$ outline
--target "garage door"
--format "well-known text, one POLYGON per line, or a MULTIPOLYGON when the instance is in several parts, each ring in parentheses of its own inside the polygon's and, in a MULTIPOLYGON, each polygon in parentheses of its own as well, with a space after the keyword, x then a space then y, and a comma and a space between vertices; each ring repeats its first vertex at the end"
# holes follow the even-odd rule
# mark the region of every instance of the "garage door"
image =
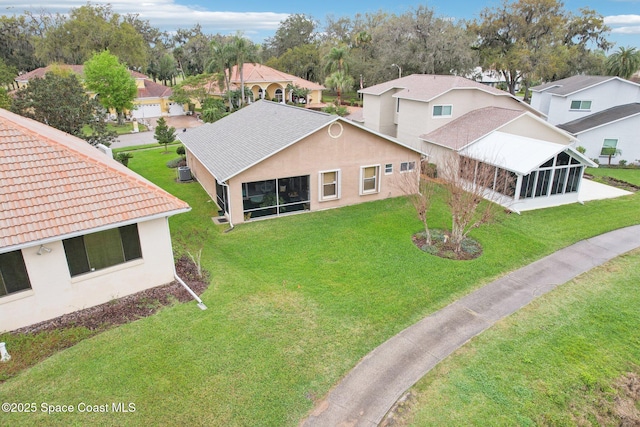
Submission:
POLYGON ((184 109, 182 105, 183 104, 175 103, 170 103, 169 106, 169 115, 171 116, 184 115, 185 113, 184 109))
POLYGON ((132 111, 132 116, 139 119, 146 118, 157 117, 161 117, 161 108, 160 104, 148 104, 142 105, 137 106, 137 108, 132 111))

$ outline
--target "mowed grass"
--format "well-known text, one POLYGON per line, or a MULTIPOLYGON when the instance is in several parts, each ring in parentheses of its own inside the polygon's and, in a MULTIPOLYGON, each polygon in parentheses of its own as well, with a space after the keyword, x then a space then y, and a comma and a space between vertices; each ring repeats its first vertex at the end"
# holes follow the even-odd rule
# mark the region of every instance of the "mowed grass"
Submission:
MULTIPOLYGON (((401 198, 244 224, 227 233, 227 226, 216 226, 210 218, 217 215, 217 208, 197 183, 177 183, 175 171, 165 167, 167 157, 162 148, 136 152, 129 167, 191 204, 193 211, 170 218, 175 256, 202 251, 202 265, 212 274, 211 286, 201 297, 210 309, 200 312, 192 302, 165 308, 156 315, 103 333, 61 352, 0 385, 2 401, 76 405, 81 402, 96 405, 124 402, 135 404, 135 413, 11 414, 1 416, 11 425, 159 425, 168 423, 179 425, 293 426, 297 424, 345 373, 373 348, 407 326, 496 277, 579 240, 614 229, 640 222, 640 197, 633 196, 524 213, 520 215, 502 213, 494 223, 471 234, 484 246, 483 256, 471 261, 460 262, 429 256, 413 246, 410 236, 421 228, 409 202, 401 198)), ((450 225, 440 198, 434 204, 432 227, 444 228, 450 225)), ((2 337, 11 352, 13 337, 7 333, 2 337)))
MULTIPOLYGON (((622 425, 615 415, 615 405, 623 395, 618 384, 629 372, 640 376, 640 294, 640 251, 636 250, 589 272, 547 294, 477 337, 439 365, 416 385, 412 391, 415 397, 410 409, 396 425, 434 426, 447 425, 507 426, 554 425, 622 425)), ((627 414, 633 413, 626 407, 627 414)))
POLYGON ((635 167, 633 168, 614 168, 601 167, 597 168, 589 168, 586 172, 596 177, 606 176, 618 179, 624 181, 628 182, 637 186, 640 186, 640 168, 635 167))

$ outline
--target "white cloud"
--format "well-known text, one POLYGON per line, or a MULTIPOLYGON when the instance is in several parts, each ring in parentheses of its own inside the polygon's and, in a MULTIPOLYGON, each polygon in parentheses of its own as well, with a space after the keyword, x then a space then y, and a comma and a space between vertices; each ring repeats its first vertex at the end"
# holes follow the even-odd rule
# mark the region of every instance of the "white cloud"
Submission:
POLYGON ((625 34, 629 35, 640 34, 640 26, 630 26, 626 27, 620 27, 614 28, 610 31, 613 33, 620 34, 625 34))
POLYGON ((604 23, 608 25, 619 25, 640 24, 640 15, 615 15, 609 16, 604 17, 604 23))
MULTIPOLYGON (((112 0, 109 2, 113 11, 120 14, 137 14, 140 19, 149 21, 151 25, 167 31, 190 28, 197 24, 201 25, 204 33, 228 33, 238 31, 253 34, 260 32, 272 32, 276 30, 281 22, 287 18, 289 14, 269 12, 236 12, 207 10, 199 6, 186 6, 177 4, 172 0, 162 0, 135 2, 128 0, 112 0)), ((16 6, 15 0, 0 0, 0 15, 19 15, 27 11, 37 14, 42 11, 66 14, 72 9, 87 5, 86 0, 54 0, 50 2, 32 2, 26 5, 16 6)))

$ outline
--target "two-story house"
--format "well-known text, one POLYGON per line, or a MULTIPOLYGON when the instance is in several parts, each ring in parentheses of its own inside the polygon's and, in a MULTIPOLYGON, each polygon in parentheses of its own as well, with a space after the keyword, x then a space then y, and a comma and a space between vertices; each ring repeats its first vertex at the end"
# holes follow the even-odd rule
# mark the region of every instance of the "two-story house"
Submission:
POLYGON ((498 193, 503 206, 518 211, 575 202, 579 200, 579 190, 585 166, 596 166, 592 161, 575 150, 575 137, 545 121, 545 115, 508 93, 459 76, 441 75, 412 75, 360 90, 363 97, 362 117, 354 118, 368 128, 395 137, 400 141, 419 150, 428 161, 437 164, 451 151, 495 167, 496 179, 491 190, 498 193), (505 188, 497 188, 498 176, 510 175, 513 184, 505 188))
POLYGON ((616 164, 623 160, 630 163, 640 161, 640 136, 638 132, 640 120, 640 84, 617 77, 607 76, 575 76, 544 84, 532 88, 532 106, 538 109, 547 116, 549 122, 570 133, 579 139, 578 145, 585 148, 585 155, 602 163, 616 164))

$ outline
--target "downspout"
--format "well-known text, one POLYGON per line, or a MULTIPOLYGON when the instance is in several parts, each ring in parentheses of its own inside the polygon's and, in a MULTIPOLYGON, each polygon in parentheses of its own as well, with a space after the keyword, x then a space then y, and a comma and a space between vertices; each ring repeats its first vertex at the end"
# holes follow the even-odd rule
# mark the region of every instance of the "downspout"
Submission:
MULTIPOLYGON (((174 277, 188 292, 197 302, 197 306, 202 310, 206 310, 207 307, 194 291, 179 277, 176 270, 175 263, 172 263, 173 267, 173 271, 174 277)), ((169 217, 166 217, 167 223, 167 229, 169 229, 169 217)), ((173 257, 173 249, 172 251, 172 259, 173 257)), ((171 245, 171 242, 168 243, 171 245)))
MULTIPOLYGON (((231 200, 227 200, 228 210, 229 221, 230 229, 227 231, 231 231, 234 227, 232 220, 231 209, 231 200)), ((226 187, 226 193, 227 199, 230 199, 230 189, 229 185, 225 182, 221 182, 220 185, 226 187)))

